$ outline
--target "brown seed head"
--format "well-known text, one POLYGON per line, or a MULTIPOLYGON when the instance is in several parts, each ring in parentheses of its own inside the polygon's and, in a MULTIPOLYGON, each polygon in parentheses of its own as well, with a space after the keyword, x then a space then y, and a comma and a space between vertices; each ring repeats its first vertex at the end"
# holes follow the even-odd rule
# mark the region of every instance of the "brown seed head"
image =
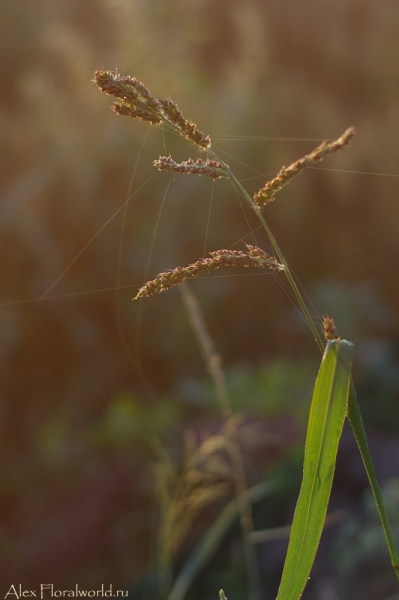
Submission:
POLYGON ((315 149, 309 154, 297 160, 288 167, 283 166, 275 178, 267 182, 263 188, 259 192, 254 195, 255 202, 259 208, 265 206, 268 202, 273 201, 276 193, 294 177, 308 167, 318 163, 331 154, 339 150, 349 143, 355 133, 354 126, 345 131, 343 135, 335 141, 331 142, 324 141, 315 149))
POLYGON ((260 267, 267 266, 273 270, 283 270, 284 266, 277 262, 275 258, 269 255, 258 247, 247 245, 248 252, 236 251, 224 249, 216 251, 210 253, 210 258, 202 258, 187 267, 177 267, 159 274, 156 278, 148 282, 140 288, 134 300, 143 297, 148 297, 171 288, 190 278, 194 278, 204 272, 214 271, 222 267, 260 267))
POLYGON ((228 166, 221 163, 215 160, 210 160, 204 161, 198 158, 196 162, 191 158, 187 161, 180 163, 175 162, 170 155, 167 157, 162 155, 157 161, 156 159, 153 163, 159 170, 184 174, 195 174, 210 177, 214 180, 221 177, 229 177, 228 166))
POLYGON ((322 328, 322 332, 326 340, 326 341, 337 340, 341 339, 339 335, 337 334, 334 321, 333 318, 332 318, 327 315, 326 314, 323 318, 322 328))
POLYGON ((163 120, 171 124, 182 136, 191 141, 201 149, 207 149, 211 143, 210 137, 199 131, 194 123, 184 117, 177 105, 170 99, 157 99, 142 82, 133 77, 120 75, 100 68, 94 75, 94 82, 102 92, 113 96, 121 100, 112 107, 117 114, 141 119, 157 125, 163 120))

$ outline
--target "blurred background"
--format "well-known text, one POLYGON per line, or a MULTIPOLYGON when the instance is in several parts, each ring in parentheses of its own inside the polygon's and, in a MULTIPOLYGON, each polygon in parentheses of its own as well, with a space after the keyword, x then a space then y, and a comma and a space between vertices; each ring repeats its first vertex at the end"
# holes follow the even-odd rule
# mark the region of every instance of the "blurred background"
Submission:
MULTIPOLYGON (((173 180, 154 169, 151 162, 166 151, 180 161, 194 155, 189 144, 145 123, 119 118, 109 110, 111 99, 101 95, 91 81, 99 67, 138 77, 159 97, 168 96, 213 139, 213 145, 252 194, 273 174, 326 139, 335 139, 352 124, 358 133, 349 147, 298 178, 267 207, 266 218, 313 306, 316 319, 327 313, 334 317, 340 335, 355 342, 354 377, 378 473, 397 521, 399 498, 399 61, 399 8, 395 0, 316 0, 275 2, 256 0, 37 0, 0 3, 0 126, 0 284, 0 442, 2 455, 0 485, 0 581, 6 593, 12 583, 33 587, 51 581, 58 590, 75 584, 90 590, 111 583, 141 598, 154 571, 159 509, 154 492, 157 455, 153 445, 160 442, 178 466, 187 428, 199 437, 216 433, 222 423, 217 401, 178 290, 132 304, 139 285, 160 271, 193 262, 205 252, 225 247, 244 249, 241 240, 256 223, 248 213, 249 225, 229 183, 188 177, 173 180), (125 221, 123 206, 131 194, 125 221)), ((266 440, 243 450, 249 486, 279 472, 286 483, 275 498, 255 506, 256 529, 289 524, 301 476, 301 456, 311 391, 320 358, 312 337, 275 276, 247 272, 244 276, 203 278, 191 284, 223 362, 234 409, 243 411, 247 423, 261 427, 266 440)), ((346 510, 343 520, 328 529, 305 598, 387 598, 397 591, 367 492, 367 484, 350 430, 344 431, 330 510, 346 510)), ((246 598, 244 565, 238 525, 233 527, 189 598, 215 598, 221 586, 230 600, 246 598)), ((265 599, 275 597, 287 540, 282 539, 277 548, 267 543, 256 546, 265 599)), ((189 533, 175 561, 176 570, 229 497, 215 507, 211 506, 189 533)), ((258 244, 270 250, 264 235, 255 233, 258 244)))

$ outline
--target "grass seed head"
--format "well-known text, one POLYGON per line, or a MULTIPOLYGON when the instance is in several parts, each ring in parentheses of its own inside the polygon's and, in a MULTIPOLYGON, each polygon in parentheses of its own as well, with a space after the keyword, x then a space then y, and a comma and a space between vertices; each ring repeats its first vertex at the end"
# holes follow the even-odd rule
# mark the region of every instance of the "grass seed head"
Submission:
POLYGON ((178 127, 182 136, 189 140, 202 149, 207 149, 211 144, 211 139, 198 130, 196 125, 188 119, 184 117, 178 106, 169 98, 160 100, 161 108, 166 120, 178 127))
POLYGON ((279 191, 294 177, 310 166, 318 163, 331 154, 341 149, 350 142, 355 133, 355 129, 351 127, 344 132, 336 141, 330 142, 325 141, 321 144, 309 154, 299 159, 287 167, 283 166, 275 177, 266 183, 265 186, 254 195, 255 202, 259 208, 263 207, 269 202, 274 200, 275 194, 279 191))
POLYGON ((94 75, 94 82, 102 92, 118 98, 119 102, 114 104, 113 109, 118 115, 128 116, 146 121, 156 125, 164 121, 173 126, 182 136, 191 141, 202 150, 207 149, 211 144, 211 139, 198 130, 195 124, 184 116, 175 103, 170 99, 157 99, 145 85, 134 77, 119 75, 117 72, 113 73, 104 69, 98 69, 94 75))
POLYGON ((176 163, 170 155, 168 156, 160 156, 159 159, 153 162, 154 166, 158 168, 158 170, 183 174, 196 174, 200 176, 206 176, 215 180, 221 177, 229 177, 228 166, 221 163, 215 160, 208 160, 204 161, 201 159, 194 160, 190 158, 188 161, 184 161, 181 163, 176 163))
POLYGON ((225 249, 215 251, 210 253, 210 258, 202 258, 186 267, 180 267, 160 273, 156 278, 148 282, 140 288, 134 300, 144 297, 148 297, 169 289, 179 284, 188 279, 195 278, 202 273, 214 271, 222 267, 260 267, 267 266, 273 270, 283 270, 284 266, 278 262, 271 256, 256 246, 247 245, 248 252, 237 251, 225 249))
POLYGON ((327 315, 326 314, 323 318, 322 328, 322 332, 327 342, 333 340, 337 340, 341 339, 339 335, 337 334, 334 321, 333 318, 332 318, 327 315))

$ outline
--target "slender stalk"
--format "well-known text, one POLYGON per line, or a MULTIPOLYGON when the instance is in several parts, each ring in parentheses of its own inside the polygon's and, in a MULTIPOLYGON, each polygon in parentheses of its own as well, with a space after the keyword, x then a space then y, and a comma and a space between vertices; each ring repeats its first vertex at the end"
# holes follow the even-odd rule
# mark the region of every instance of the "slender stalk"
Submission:
MULTIPOLYGON (((240 192, 243 197, 255 212, 268 236, 275 252, 279 260, 284 266, 284 271, 289 283, 300 306, 306 320, 314 336, 316 342, 321 352, 324 353, 324 345, 320 335, 312 319, 308 309, 299 290, 288 264, 260 209, 242 185, 237 179, 231 170, 227 168, 229 174, 229 178, 233 184, 240 192)), ((208 153, 216 160, 220 162, 221 160, 213 150, 208 149, 208 153)))
POLYGON ((187 312, 190 323, 203 357, 204 362, 207 366, 210 375, 213 380, 217 397, 224 421, 226 421, 231 417, 232 411, 228 394, 224 373, 221 364, 221 358, 216 349, 202 313, 200 306, 195 296, 188 286, 187 282, 183 282, 179 287, 180 293, 187 312))
MULTIPOLYGON (((232 465, 236 496, 240 514, 240 520, 248 580, 250 600, 261 600, 260 579, 257 563, 256 550, 249 536, 254 532, 251 503, 247 483, 243 459, 238 444, 232 440, 228 442, 228 451, 232 465)), ((190 322, 209 372, 215 384, 215 388, 223 418, 225 422, 232 416, 232 410, 230 400, 227 389, 225 377, 221 365, 221 359, 216 349, 202 313, 200 306, 195 296, 189 288, 187 282, 183 282, 179 287, 182 298, 187 310, 190 322)))
POLYGON ((371 488, 380 517, 387 543, 391 559, 392 566, 398 579, 399 579, 399 558, 390 526, 389 520, 383 500, 372 460, 362 419, 357 400, 353 382, 351 382, 347 414, 349 420, 354 433, 357 444, 364 464, 371 488))

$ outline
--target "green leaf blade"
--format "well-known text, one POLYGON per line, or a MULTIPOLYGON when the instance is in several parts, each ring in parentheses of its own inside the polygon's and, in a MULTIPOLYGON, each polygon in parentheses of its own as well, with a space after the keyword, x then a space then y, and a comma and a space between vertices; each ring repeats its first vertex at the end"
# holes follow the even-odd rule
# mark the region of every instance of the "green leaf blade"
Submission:
POLYGON ((300 598, 312 567, 324 524, 333 478, 337 451, 346 413, 349 391, 353 344, 344 340, 333 340, 327 344, 316 380, 309 417, 305 449, 303 480, 296 507, 287 554, 277 600, 295 600, 300 598))

